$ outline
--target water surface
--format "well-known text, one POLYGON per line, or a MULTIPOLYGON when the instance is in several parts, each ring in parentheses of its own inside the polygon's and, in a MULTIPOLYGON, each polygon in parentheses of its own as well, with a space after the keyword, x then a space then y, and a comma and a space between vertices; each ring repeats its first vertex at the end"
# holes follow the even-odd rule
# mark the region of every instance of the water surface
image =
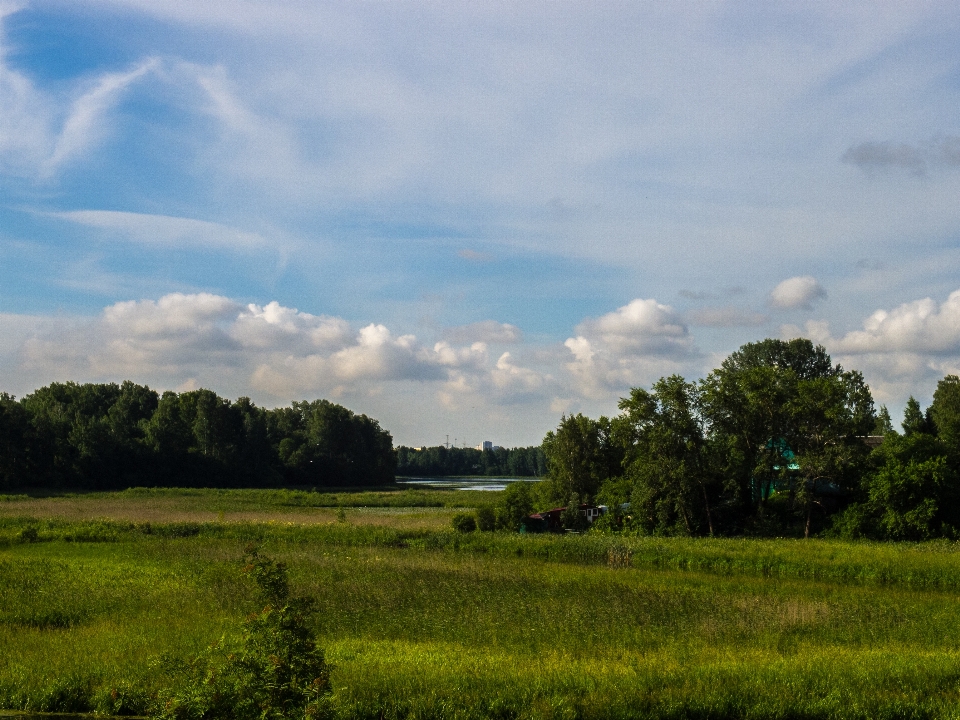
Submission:
POLYGON ((480 491, 501 491, 509 484, 519 482, 539 482, 541 478, 532 477, 424 477, 408 476, 408 477, 397 477, 397 484, 413 488, 418 487, 441 489, 471 490, 480 491))

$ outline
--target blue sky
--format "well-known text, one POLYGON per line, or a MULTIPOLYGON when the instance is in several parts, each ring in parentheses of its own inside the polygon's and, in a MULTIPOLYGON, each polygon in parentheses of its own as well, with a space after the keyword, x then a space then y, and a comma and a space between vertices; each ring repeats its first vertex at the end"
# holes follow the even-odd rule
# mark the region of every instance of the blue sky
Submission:
POLYGON ((536 444, 564 412, 611 413, 627 390, 673 372, 699 378, 745 341, 803 335, 823 344, 843 366, 862 370, 877 399, 898 414, 910 393, 927 403, 939 377, 960 369, 960 19, 952 3, 571 2, 469 3, 129 0, 0 3, 0 375, 4 390, 20 395, 54 380, 145 382, 161 390, 206 387, 268 405, 323 396, 375 416, 405 444, 492 440, 502 445, 536 444))

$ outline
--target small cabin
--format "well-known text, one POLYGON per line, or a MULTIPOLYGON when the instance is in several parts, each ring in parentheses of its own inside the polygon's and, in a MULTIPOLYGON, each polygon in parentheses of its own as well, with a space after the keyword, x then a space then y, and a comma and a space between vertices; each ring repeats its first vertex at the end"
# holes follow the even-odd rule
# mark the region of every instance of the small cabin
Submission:
MULTIPOLYGON (((549 532, 564 532, 560 517, 567 507, 557 507, 546 511, 530 515, 521 523, 520 532, 526 533, 549 532)), ((581 504, 579 508, 580 513, 586 517, 587 521, 591 524, 599 517, 607 512, 607 507, 581 504)))

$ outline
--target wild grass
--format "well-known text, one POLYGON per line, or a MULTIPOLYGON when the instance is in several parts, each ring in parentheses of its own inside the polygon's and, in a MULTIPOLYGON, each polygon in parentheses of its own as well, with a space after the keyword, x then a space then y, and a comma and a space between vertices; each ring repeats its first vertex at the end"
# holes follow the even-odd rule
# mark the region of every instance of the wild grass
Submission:
POLYGON ((317 627, 333 666, 333 711, 340 718, 946 718, 957 717, 960 700, 960 553, 954 544, 890 545, 830 541, 706 540, 460 533, 417 525, 398 512, 390 525, 363 524, 349 509, 344 522, 165 522, 89 521, 50 517, 9 517, 0 521, 0 708, 142 713, 163 681, 161 658, 186 657, 232 631, 251 608, 251 589, 238 573, 243 544, 256 540, 264 552, 287 563, 296 592, 316 596, 321 610, 317 627))

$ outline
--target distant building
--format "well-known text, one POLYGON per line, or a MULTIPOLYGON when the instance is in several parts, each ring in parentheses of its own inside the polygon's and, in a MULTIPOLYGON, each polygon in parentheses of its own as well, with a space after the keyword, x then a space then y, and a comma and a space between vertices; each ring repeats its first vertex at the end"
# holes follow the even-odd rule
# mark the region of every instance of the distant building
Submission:
POLYGON ((494 448, 492 441, 484 441, 475 448, 482 451, 487 450, 493 450, 494 448))

